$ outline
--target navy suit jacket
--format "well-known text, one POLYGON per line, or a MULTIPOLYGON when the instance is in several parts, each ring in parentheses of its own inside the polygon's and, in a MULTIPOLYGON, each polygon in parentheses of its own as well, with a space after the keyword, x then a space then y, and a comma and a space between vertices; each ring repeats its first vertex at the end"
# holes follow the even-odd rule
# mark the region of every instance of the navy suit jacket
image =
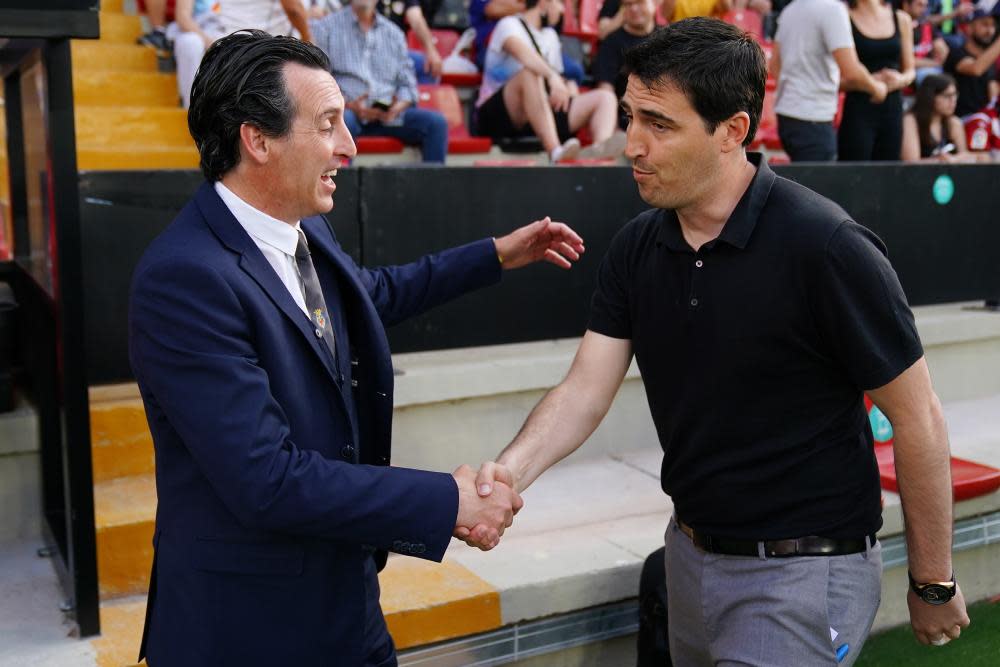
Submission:
POLYGON ((465 292, 500 280, 500 269, 493 242, 488 239, 426 257, 412 264, 371 270, 358 267, 340 247, 323 217, 302 220, 324 290, 339 288, 348 327, 354 375, 354 412, 346 407, 334 360, 265 258, 210 185, 204 184, 171 225, 150 246, 134 273, 129 307, 130 356, 155 446, 158 504, 154 542, 155 553, 142 649, 152 666, 241 665, 359 665, 364 651, 365 560, 392 550, 433 560, 442 560, 457 516, 457 487, 449 474, 389 467, 394 374, 384 328, 465 292))

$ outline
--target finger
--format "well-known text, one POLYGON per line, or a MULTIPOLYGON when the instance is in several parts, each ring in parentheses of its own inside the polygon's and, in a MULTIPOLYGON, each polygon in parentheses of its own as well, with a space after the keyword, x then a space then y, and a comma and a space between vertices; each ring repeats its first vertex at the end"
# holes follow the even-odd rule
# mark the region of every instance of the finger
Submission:
POLYGON ((952 628, 945 632, 945 635, 951 640, 959 639, 961 632, 961 628, 957 625, 952 627, 952 628))
POLYGON ((453 533, 453 536, 459 539, 464 541, 468 539, 472 532, 466 527, 460 526, 456 527, 453 533))
POLYGON ((482 464, 476 478, 476 485, 477 491, 481 497, 487 497, 492 493, 493 485, 496 480, 496 465, 491 462, 486 462, 482 464))
POLYGON ((565 242, 559 242, 553 249, 561 255, 568 258, 573 261, 579 260, 580 256, 572 246, 565 242))
POLYGON ((580 247, 583 247, 583 239, 570 227, 566 224, 561 222, 552 222, 549 226, 549 231, 554 235, 562 237, 564 241, 580 247))
POLYGON ((564 269, 569 269, 572 265, 571 263, 552 249, 546 249, 544 256, 544 260, 564 269))
POLYGON ((524 502, 519 493, 513 492, 513 502, 512 506, 513 514, 515 515, 524 507, 524 502))

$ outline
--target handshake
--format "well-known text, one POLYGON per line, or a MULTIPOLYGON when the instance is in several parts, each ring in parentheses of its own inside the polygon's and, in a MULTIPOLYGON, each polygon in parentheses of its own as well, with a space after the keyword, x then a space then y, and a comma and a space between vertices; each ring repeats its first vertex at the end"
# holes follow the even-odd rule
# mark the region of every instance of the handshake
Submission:
POLYGON ((459 505, 454 536, 484 551, 488 551, 497 545, 506 528, 512 525, 513 517, 523 507, 523 501, 514 488, 513 476, 509 468, 501 464, 487 462, 482 465, 478 474, 467 465, 462 465, 453 473, 459 492, 459 505))

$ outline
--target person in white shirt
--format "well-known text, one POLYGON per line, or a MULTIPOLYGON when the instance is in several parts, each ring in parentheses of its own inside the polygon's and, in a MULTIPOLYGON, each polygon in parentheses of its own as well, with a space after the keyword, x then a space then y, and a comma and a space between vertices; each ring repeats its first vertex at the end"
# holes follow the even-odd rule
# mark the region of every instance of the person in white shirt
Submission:
POLYGON ((483 79, 477 104, 478 133, 496 139, 520 136, 532 132, 538 137, 552 162, 572 159, 581 154, 580 141, 573 136, 587 125, 595 144, 583 154, 592 157, 619 156, 624 148, 624 134, 616 134, 617 100, 612 92, 597 89, 581 94, 574 82, 567 81, 562 75, 563 68, 559 38, 550 25, 558 22, 563 10, 562 0, 527 0, 525 12, 500 19, 491 36, 485 59, 483 79))

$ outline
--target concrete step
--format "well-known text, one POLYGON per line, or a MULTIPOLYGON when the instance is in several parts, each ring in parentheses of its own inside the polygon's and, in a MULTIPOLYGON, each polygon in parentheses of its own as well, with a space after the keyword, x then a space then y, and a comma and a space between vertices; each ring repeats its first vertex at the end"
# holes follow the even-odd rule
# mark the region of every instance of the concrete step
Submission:
POLYGON ((94 485, 94 504, 97 547, 99 592, 102 600, 144 593, 148 588, 149 576, 153 552, 152 542, 156 505, 155 479, 152 473, 109 480, 94 485))
POLYGON ((151 49, 132 43, 117 43, 98 40, 71 40, 71 49, 74 72, 98 70, 99 71, 117 71, 158 72, 158 64, 156 53, 151 49))
POLYGON ((77 147, 77 166, 80 171, 101 170, 197 169, 199 165, 199 154, 193 145, 188 148, 181 147, 163 148, 154 147, 120 148, 77 147))
POLYGON ((155 107, 178 108, 179 100, 175 75, 158 73, 154 70, 149 72, 105 70, 83 70, 75 71, 73 76, 74 104, 81 107, 155 107))
POLYGON ((100 11, 100 40, 104 42, 135 44, 142 33, 142 24, 139 16, 125 14, 118 11, 100 11))
POLYGON ((78 150, 129 150, 141 154, 148 149, 194 149, 194 144, 187 127, 186 110, 178 108, 130 106, 126 107, 79 105, 75 109, 76 134, 78 150))

